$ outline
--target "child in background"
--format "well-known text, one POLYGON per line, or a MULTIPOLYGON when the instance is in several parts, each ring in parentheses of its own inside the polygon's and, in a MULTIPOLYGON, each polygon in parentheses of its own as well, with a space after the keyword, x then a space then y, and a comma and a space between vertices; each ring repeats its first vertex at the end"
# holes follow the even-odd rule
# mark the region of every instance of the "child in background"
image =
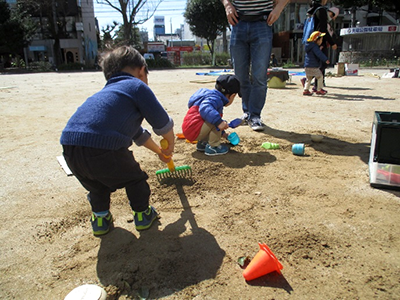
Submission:
POLYGON ((271 54, 270 65, 272 67, 278 67, 278 62, 276 58, 274 53, 271 54))
POLYGON ((237 93, 241 98, 240 89, 240 83, 238 79, 235 75, 222 75, 217 78, 215 88, 213 90, 202 88, 192 95, 188 104, 189 109, 183 121, 182 128, 185 138, 191 141, 198 141, 196 147, 198 151, 205 152, 205 154, 210 156, 226 154, 230 149, 225 145, 221 145, 221 136, 227 138, 227 134, 223 131, 229 127, 227 122, 222 119, 223 108, 232 104, 237 93))
POLYGON ((63 154, 70 169, 85 189, 89 191, 87 196, 92 209, 91 225, 95 236, 101 236, 108 233, 113 223, 113 218, 110 212, 110 194, 116 190, 124 187, 134 216, 136 230, 144 230, 149 228, 158 217, 156 210, 149 204, 150 188, 147 182, 148 176, 140 167, 129 148, 133 141, 139 146, 143 146, 157 154, 161 161, 168 162, 174 149, 174 142, 173 121, 166 112, 148 86, 146 61, 138 51, 130 46, 122 46, 105 54, 100 63, 107 82, 104 88, 86 100, 71 117, 62 133, 60 142, 63 146, 63 154), (150 132, 140 126, 144 118, 151 125, 155 134, 163 136, 168 142, 170 148, 163 150, 152 140, 150 132))
POLYGON ((321 51, 320 46, 323 40, 322 38, 326 34, 319 31, 314 31, 307 40, 305 47, 305 62, 304 64, 306 76, 306 80, 303 92, 303 95, 311 96, 313 93, 309 91, 310 87, 312 78, 315 77, 318 83, 316 94, 319 95, 324 95, 328 92, 322 89, 323 85, 323 75, 320 69, 321 60, 327 64, 330 63, 328 59, 325 54, 321 51))

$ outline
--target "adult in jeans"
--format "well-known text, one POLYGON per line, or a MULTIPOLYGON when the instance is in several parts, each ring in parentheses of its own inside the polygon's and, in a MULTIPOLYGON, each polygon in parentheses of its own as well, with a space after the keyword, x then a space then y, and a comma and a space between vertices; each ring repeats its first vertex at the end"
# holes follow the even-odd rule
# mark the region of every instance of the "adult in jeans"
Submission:
POLYGON ((272 36, 273 38, 272 26, 279 17, 282 11, 289 0, 270 0, 256 1, 220 0, 225 8, 228 22, 232 25, 230 48, 235 74, 240 80, 241 86, 243 117, 254 131, 263 131, 264 125, 261 121, 261 113, 265 103, 267 92, 267 71, 270 59, 272 47, 272 36))
MULTIPOLYGON (((328 8, 324 8, 318 9, 319 8, 326 5, 327 0, 312 0, 310 4, 310 8, 307 12, 307 14, 314 15, 314 31, 319 31, 325 34, 321 45, 321 49, 324 54, 328 57, 328 49, 330 45, 334 51, 337 49, 336 41, 331 35, 330 31, 328 29, 328 25, 332 18, 331 14, 328 12, 328 8)), ((323 75, 324 87, 325 85, 325 71, 328 65, 322 60, 320 67, 320 69, 323 75)), ((317 91, 318 81, 316 78, 313 90, 317 91)), ((334 20, 337 16, 335 10, 334 12, 334 20)))

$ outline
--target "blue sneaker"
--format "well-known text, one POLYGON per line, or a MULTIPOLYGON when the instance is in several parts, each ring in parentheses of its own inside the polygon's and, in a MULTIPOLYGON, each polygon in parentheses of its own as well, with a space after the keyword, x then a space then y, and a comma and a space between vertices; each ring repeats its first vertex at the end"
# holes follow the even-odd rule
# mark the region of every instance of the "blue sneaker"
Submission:
POLYGON ((198 141, 197 145, 196 146, 196 150, 201 152, 205 152, 206 147, 207 143, 208 142, 202 141, 198 141))
POLYGON ((224 145, 220 145, 216 147, 211 147, 208 143, 205 150, 205 154, 209 156, 222 155, 228 153, 229 149, 228 147, 224 145))
POLYGON ((96 236, 101 236, 107 234, 110 230, 110 229, 113 225, 113 218, 111 213, 108 213, 107 216, 103 217, 99 217, 92 213, 91 222, 93 233, 96 236))
POLYGON ((151 206, 149 206, 147 210, 141 212, 137 212, 133 211, 135 226, 138 231, 149 229, 154 221, 158 218, 158 214, 155 209, 151 206))

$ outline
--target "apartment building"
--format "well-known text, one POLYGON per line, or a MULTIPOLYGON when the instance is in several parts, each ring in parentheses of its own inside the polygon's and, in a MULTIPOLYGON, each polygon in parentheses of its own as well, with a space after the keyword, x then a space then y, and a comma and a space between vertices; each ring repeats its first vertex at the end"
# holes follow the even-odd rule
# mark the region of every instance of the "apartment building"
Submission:
MULTIPOLYGON (((77 63, 92 66, 96 63, 98 45, 97 38, 99 34, 97 21, 94 14, 93 0, 67 0, 64 1, 50 0, 46 3, 52 5, 52 10, 43 10, 39 1, 33 15, 33 19, 38 22, 39 26, 37 31, 29 45, 24 50, 25 60, 29 62, 40 61, 46 61, 54 64, 55 60, 56 51, 60 51, 59 56, 61 59, 61 63, 77 63), (50 21, 56 21, 59 26, 54 30, 58 30, 58 40, 54 40, 54 33, 51 32, 49 18, 54 18, 50 21), (55 46, 56 42, 59 45, 55 46)), ((11 7, 16 4, 18 0, 7 0, 11 7)))

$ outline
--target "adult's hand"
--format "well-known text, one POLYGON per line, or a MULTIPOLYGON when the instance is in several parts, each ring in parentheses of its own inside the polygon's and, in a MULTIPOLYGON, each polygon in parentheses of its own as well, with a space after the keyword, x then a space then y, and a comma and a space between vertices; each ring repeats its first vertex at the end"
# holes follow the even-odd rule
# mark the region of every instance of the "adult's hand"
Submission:
POLYGON ((277 9, 276 8, 272 10, 268 17, 267 22, 268 25, 271 26, 276 22, 274 21, 277 21, 281 13, 281 11, 277 11, 277 9))
POLYGON ((228 22, 230 24, 233 26, 237 24, 238 22, 238 14, 235 8, 229 0, 221 0, 222 4, 224 5, 228 22))
POLYGON ((290 0, 275 0, 276 4, 274 8, 269 15, 267 20, 267 24, 270 26, 272 26, 278 19, 282 11, 288 2, 290 0))

